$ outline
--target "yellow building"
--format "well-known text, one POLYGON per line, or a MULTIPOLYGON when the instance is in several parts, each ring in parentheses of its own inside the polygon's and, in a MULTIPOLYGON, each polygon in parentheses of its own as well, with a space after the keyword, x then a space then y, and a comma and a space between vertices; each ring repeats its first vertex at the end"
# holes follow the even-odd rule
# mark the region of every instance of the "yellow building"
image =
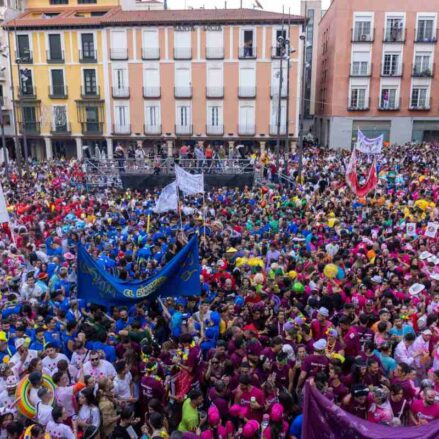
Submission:
POLYGON ((38 158, 50 158, 55 154, 67 157, 82 156, 82 151, 89 149, 92 154, 104 141, 105 123, 103 51, 101 20, 118 8, 110 6, 110 0, 102 0, 102 6, 82 5, 80 1, 75 8, 59 6, 48 7, 49 0, 31 2, 32 8, 28 9, 18 18, 7 23, 8 38, 11 57, 17 122, 22 137, 26 137, 29 154, 38 158))

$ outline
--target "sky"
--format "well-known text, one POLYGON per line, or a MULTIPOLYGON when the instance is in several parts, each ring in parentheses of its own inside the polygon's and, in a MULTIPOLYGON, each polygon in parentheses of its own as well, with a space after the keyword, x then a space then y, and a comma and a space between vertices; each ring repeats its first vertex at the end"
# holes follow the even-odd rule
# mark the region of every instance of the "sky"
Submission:
MULTIPOLYGON (((199 8, 204 6, 206 8, 223 8, 226 1, 227 1, 227 8, 236 8, 240 6, 240 2, 241 0, 168 0, 168 7, 172 9, 183 9, 189 7, 199 8)), ((301 0, 259 0, 259 1, 265 10, 276 11, 281 12, 284 5, 286 12, 291 8, 291 14, 298 14, 300 11, 300 4, 301 0)), ((243 6, 244 7, 252 8, 255 0, 242 0, 243 6)), ((325 9, 329 6, 330 0, 322 0, 322 8, 325 9)))

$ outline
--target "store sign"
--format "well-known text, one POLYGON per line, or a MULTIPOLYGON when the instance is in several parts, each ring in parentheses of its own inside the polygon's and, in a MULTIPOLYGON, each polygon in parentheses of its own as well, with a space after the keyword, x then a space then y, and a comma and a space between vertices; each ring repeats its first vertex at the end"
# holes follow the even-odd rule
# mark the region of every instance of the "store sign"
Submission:
MULTIPOLYGON (((178 25, 174 26, 174 31, 179 32, 195 31, 196 27, 197 26, 191 25, 178 25)), ((220 31, 222 30, 222 26, 220 25, 206 25, 201 28, 205 31, 220 31)))

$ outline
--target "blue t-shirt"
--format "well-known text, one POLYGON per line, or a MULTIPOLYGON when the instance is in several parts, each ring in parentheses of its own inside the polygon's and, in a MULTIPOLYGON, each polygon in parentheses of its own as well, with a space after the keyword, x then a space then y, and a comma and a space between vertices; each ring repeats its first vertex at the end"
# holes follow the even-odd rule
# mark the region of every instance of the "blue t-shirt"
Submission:
POLYGON ((303 418, 303 414, 302 414, 298 416, 297 416, 291 424, 290 427, 289 431, 289 435, 292 436, 296 437, 297 439, 301 439, 302 433, 303 418))

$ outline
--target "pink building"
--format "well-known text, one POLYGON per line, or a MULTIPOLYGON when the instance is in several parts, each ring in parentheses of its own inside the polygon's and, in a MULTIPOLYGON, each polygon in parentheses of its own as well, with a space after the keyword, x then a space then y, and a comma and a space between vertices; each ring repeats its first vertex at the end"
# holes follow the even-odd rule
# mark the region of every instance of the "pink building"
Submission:
POLYGON ((107 48, 104 64, 108 77, 105 93, 106 124, 109 129, 108 136, 115 142, 125 143, 141 140, 146 147, 153 147, 166 140, 169 151, 183 143, 203 141, 230 144, 245 143, 263 149, 274 145, 277 128, 280 63, 279 51, 276 47, 278 36, 290 36, 291 46, 297 50, 291 57, 289 104, 287 106, 287 77, 286 60, 283 61, 283 82, 281 104, 281 131, 283 145, 288 132, 292 140, 297 137, 299 107, 301 44, 299 37, 304 19, 297 16, 292 17, 289 30, 284 15, 266 11, 245 9, 151 10, 125 10, 119 11, 102 20, 107 48))
POLYGON ((369 137, 374 137, 383 133, 386 141, 393 143, 439 139, 439 83, 436 76, 439 72, 435 71, 435 61, 439 54, 437 39, 438 0, 388 0, 380 2, 373 2, 366 0, 333 0, 329 8, 321 19, 319 25, 319 32, 315 130, 321 144, 334 148, 349 148, 356 139, 357 130, 361 129, 369 137))

